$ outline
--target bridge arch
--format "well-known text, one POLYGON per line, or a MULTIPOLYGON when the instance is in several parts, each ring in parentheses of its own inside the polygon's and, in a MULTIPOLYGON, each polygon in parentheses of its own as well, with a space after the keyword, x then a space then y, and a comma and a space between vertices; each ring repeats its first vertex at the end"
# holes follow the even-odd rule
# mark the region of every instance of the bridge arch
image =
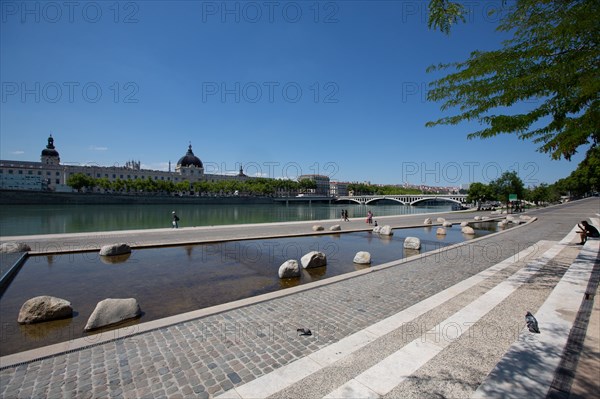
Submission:
POLYGON ((366 201, 365 204, 369 204, 379 202, 377 201, 387 200, 397 202, 403 205, 406 205, 406 203, 401 200, 397 198, 387 197, 381 197, 379 198, 374 198, 366 201))
POLYGON ((463 203, 458 200, 451 198, 443 197, 433 196, 431 197, 426 197, 418 199, 410 203, 410 205, 413 205, 430 200, 441 201, 449 202, 454 203, 460 205, 463 203))
POLYGON ((352 203, 363 204, 363 202, 357 199, 351 198, 339 198, 335 200, 335 203, 352 203))

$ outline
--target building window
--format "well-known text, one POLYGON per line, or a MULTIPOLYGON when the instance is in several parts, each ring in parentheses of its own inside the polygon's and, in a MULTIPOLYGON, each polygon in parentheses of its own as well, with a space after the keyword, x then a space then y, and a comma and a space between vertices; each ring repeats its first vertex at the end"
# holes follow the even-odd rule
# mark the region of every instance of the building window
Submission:
POLYGON ((9 174, 13 174, 13 170, 9 169, 8 172, 9 174))
POLYGON ((20 174, 23 174, 23 172, 24 171, 20 170, 19 169, 18 174, 22 175, 20 174))
POLYGON ((38 171, 37 174, 40 175, 43 173, 40 171, 38 171))
POLYGON ((28 170, 28 175, 32 175, 33 173, 34 172, 30 170, 29 172, 28 170))
POLYGON ((101 174, 99 173, 97 173, 96 177, 99 178, 101 177, 101 174))
POLYGON ((57 179, 55 180, 56 184, 60 184, 60 179, 57 179))
POLYGON ((107 174, 105 174, 105 178, 108 178, 110 176, 107 174))
POLYGON ((48 177, 49 175, 50 177, 51 173, 49 171, 46 173, 48 177))
POLYGON ((116 178, 116 174, 114 174, 112 175, 113 179, 116 178))
POLYGON ((120 176, 121 180, 123 177, 122 173, 120 176))
POLYGON ((60 172, 56 172, 56 176, 60 176, 60 172))

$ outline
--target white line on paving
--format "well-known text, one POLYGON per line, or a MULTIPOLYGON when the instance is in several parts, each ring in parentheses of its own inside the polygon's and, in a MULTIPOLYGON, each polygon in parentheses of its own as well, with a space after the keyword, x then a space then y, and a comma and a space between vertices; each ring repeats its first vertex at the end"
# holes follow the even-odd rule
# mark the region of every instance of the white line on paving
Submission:
POLYGON ((538 321, 541 333, 534 337, 527 333, 521 335, 517 341, 509 349, 504 356, 472 396, 475 398, 505 398, 546 397, 561 360, 561 356, 567 343, 570 331, 584 296, 595 262, 589 259, 596 259, 600 250, 600 241, 588 241, 582 248, 576 259, 539 309, 535 316, 538 321))
POLYGON ((216 398, 221 399, 236 397, 247 398, 267 397, 277 392, 319 370, 341 359, 362 348, 376 339, 400 327, 405 323, 431 310, 457 295, 481 282, 514 263, 531 255, 535 255, 537 251, 537 245, 533 245, 487 269, 444 290, 398 313, 368 327, 339 341, 256 379, 226 392, 216 398), (319 368, 313 368, 314 364, 318 364, 319 368), (308 374, 302 370, 310 370, 308 374))
POLYGON ((556 244, 540 257, 531 262, 508 278, 457 312, 428 331, 422 336, 416 339, 351 380, 328 394, 324 398, 361 398, 360 393, 351 389, 356 386, 355 380, 372 391, 382 396, 388 393, 439 353, 456 339, 464 334, 475 323, 527 281, 564 248, 564 244, 556 244), (439 334, 448 325, 461 326, 454 337, 440 337, 446 334, 439 334))

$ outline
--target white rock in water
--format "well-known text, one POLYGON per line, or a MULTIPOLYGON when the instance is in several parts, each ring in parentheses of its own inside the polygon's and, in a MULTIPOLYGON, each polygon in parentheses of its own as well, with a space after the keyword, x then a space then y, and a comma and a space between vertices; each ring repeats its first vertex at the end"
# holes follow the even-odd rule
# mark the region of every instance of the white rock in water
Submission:
POLYGON ((436 235, 446 235, 447 233, 446 234, 446 229, 441 227, 436 230, 436 235))
POLYGON ((21 307, 18 317, 18 323, 23 324, 29 324, 64 318, 72 317, 73 310, 69 301, 59 298, 51 296, 39 296, 27 300, 21 307))
POLYGON ((30 246, 25 243, 19 242, 7 242, 0 245, 0 253, 9 253, 26 252, 31 251, 31 250, 30 246))
POLYGON ((426 225, 430 225, 432 224, 432 220, 431 218, 427 218, 424 220, 424 224, 426 225))
POLYGON ((448 221, 444 221, 443 223, 443 227, 452 227, 452 223, 448 221))
POLYGON ((118 244, 106 245, 101 247, 99 255, 104 256, 112 256, 121 255, 129 253, 131 253, 131 249, 128 244, 122 243, 118 244))
POLYGON ((323 231, 324 229, 324 227, 320 225, 313 225, 312 228, 313 231, 323 231))
POLYGON ((473 228, 469 226, 464 226, 466 227, 462 227, 461 232, 468 235, 474 235, 475 233, 474 229, 473 228))
POLYGON ((442 223, 445 222, 445 218, 441 217, 438 217, 437 220, 438 223, 442 223))
POLYGON ((115 299, 109 298, 101 301, 97 304, 93 312, 89 318, 84 329, 86 331, 92 330, 107 326, 138 317, 141 313, 140 306, 135 298, 115 299))
POLYGON ((476 216, 475 215, 474 220, 479 221, 481 220, 481 217, 480 216, 476 216))
POLYGON ((329 228, 330 231, 339 231, 341 230, 341 226, 339 225, 334 225, 329 228))
POLYGON ((301 264, 304 269, 311 268, 326 266, 327 262, 325 254, 321 252, 317 251, 311 251, 303 256, 301 259, 301 264))
POLYGON ((280 267, 278 271, 279 278, 285 278, 300 277, 301 273, 298 262, 295 260, 288 260, 283 263, 280 267))
POLYGON ((361 251, 357 252, 353 260, 354 263, 361 264, 370 264, 371 262, 371 254, 368 252, 364 251, 361 251))
POLYGON ((462 222, 461 222, 460 226, 463 227, 468 226, 468 222, 464 221, 462 222))
POLYGON ((393 232, 391 226, 388 225, 383 225, 379 231, 379 234, 385 236, 389 236, 393 235, 393 232))
POLYGON ((417 250, 421 248, 421 243, 419 238, 415 237, 407 237, 404 241, 403 247, 407 249, 412 249, 417 250))
POLYGON ((372 231, 375 233, 379 233, 381 229, 382 226, 375 226, 372 231))

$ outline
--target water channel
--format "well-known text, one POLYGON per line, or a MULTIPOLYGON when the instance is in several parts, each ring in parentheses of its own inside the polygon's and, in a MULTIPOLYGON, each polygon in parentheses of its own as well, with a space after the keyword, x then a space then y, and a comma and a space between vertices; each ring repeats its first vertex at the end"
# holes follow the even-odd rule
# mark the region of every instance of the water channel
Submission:
MULTIPOLYGON (((352 263, 356 251, 369 251, 372 255, 373 266, 420 253, 407 253, 401 245, 407 236, 419 237, 423 245, 420 254, 472 238, 461 233, 459 225, 447 229, 447 236, 436 236, 436 227, 396 229, 392 237, 382 237, 370 232, 361 232, 263 240, 240 241, 136 250, 130 255, 110 261, 94 252, 29 257, 0 300, 0 319, 2 323, 0 355, 4 355, 86 336, 93 343, 96 332, 84 333, 83 328, 98 301, 108 298, 137 298, 143 313, 142 317, 125 325, 134 328, 136 324, 282 289, 343 274, 365 267, 352 263), (53 295, 70 301, 75 313, 73 318, 30 325, 19 325, 16 321, 20 307, 27 300, 38 295, 53 295), (303 271, 300 278, 278 279, 278 268, 286 259, 298 259, 311 250, 323 251, 327 257, 327 266, 303 271)), ((476 237, 496 231, 496 222, 476 224, 476 237)))

